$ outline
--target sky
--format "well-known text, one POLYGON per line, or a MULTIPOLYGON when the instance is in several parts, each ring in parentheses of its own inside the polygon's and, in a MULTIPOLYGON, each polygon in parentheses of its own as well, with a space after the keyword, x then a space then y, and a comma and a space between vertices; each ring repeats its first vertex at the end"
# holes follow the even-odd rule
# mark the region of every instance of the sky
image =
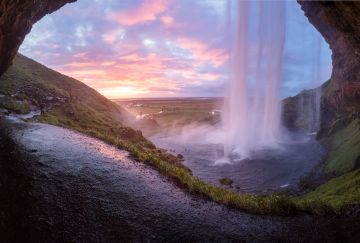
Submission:
MULTIPOLYGON (((108 98, 153 97, 221 97, 229 80, 229 56, 230 56, 227 0, 78 0, 45 17, 35 24, 20 48, 21 53, 51 68, 81 81, 95 89, 108 98)), ((280 97, 292 96, 304 89, 317 86, 330 77, 331 71, 331 53, 328 46, 321 36, 307 20, 296 1, 286 1, 286 37, 283 62, 283 77, 280 97), (314 55, 320 55, 320 67, 314 71, 314 55)))

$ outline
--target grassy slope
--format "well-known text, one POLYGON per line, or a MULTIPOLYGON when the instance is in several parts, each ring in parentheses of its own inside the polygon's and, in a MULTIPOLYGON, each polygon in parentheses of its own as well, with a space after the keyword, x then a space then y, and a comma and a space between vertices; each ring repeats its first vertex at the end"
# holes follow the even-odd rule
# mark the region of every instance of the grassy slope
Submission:
POLYGON ((358 169, 335 178, 320 186, 315 190, 303 196, 299 197, 295 199, 298 209, 313 212, 319 214, 324 214, 330 212, 334 212, 338 213, 347 208, 354 205, 359 205, 360 199, 360 172, 358 169))
MULTIPOLYGON (((142 136, 141 132, 122 125, 130 122, 128 113, 90 88, 78 81, 60 74, 22 56, 18 56, 15 60, 14 64, 0 79, 0 94, 4 94, 18 105, 25 103, 30 106, 43 109, 44 113, 36 119, 39 121, 69 128, 103 140, 118 147, 129 151, 138 161, 150 164, 156 168, 162 173, 173 179, 190 192, 199 194, 218 202, 255 213, 267 213, 286 214, 297 209, 319 213, 331 211, 338 211, 349 205, 358 204, 360 200, 359 191, 360 172, 351 172, 330 181, 308 194, 297 198, 291 198, 275 195, 264 196, 240 195, 204 182, 198 178, 193 176, 189 170, 183 166, 177 158, 156 147, 142 136), (55 97, 57 101, 49 104, 48 97, 55 97)), ((359 134, 353 132, 360 127, 354 123, 335 123, 333 131, 329 131, 329 140, 332 144, 334 151, 329 158, 328 168, 339 171, 348 171, 351 167, 345 164, 353 164, 359 151, 358 142, 359 134)))
MULTIPOLYGON (((343 128, 336 131, 331 135, 330 146, 330 151, 325 169, 326 174, 327 173, 342 174, 351 171, 358 166, 360 166, 356 164, 359 163, 360 157, 360 119, 354 119, 347 125, 343 128)), ((336 122, 341 122, 340 120, 336 122)))
POLYGON ((42 115, 36 118, 38 121, 65 127, 71 129, 104 139, 111 140, 132 150, 137 153, 154 153, 160 157, 178 166, 182 167, 180 162, 173 156, 155 148, 153 144, 142 136, 142 133, 124 125, 129 123, 132 120, 130 114, 119 106, 104 97, 94 90, 90 88, 83 83, 54 71, 24 56, 18 55, 14 61, 14 65, 0 78, 0 92, 4 94, 11 94, 14 99, 30 102, 35 109, 46 108, 42 115), (61 101, 55 102, 49 101, 48 97, 61 101))
POLYGON ((0 87, 1 93, 15 95, 18 100, 24 100, 29 101, 35 106, 40 107, 44 106, 44 103, 51 103, 47 101, 47 97, 57 97, 65 100, 70 104, 77 104, 79 108, 81 107, 97 113, 96 119, 102 119, 106 124, 111 120, 118 122, 125 122, 128 117, 127 112, 84 84, 74 79, 63 75, 48 68, 21 55, 19 55, 14 59, 14 64, 1 78, 0 87), (105 118, 109 116, 109 120, 105 118))

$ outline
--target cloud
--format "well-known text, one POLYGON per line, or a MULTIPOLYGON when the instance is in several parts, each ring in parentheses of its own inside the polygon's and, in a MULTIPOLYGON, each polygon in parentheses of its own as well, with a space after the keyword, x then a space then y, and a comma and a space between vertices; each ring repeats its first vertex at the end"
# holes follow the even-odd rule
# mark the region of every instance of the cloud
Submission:
POLYGON ((195 39, 187 38, 180 38, 176 41, 181 48, 189 50, 192 54, 193 55, 193 59, 197 60, 201 62, 208 63, 216 67, 218 67, 222 65, 228 60, 229 56, 226 50, 218 48, 212 48, 207 44, 201 41, 195 39))
MULTIPOLYGON (((58 71, 82 81, 111 98, 130 96, 221 96, 229 75, 229 36, 227 32, 226 0, 197 0, 87 0, 67 5, 38 22, 26 38, 20 50, 24 54, 58 71)), ((287 4, 292 6, 287 17, 287 31, 283 68, 284 66, 283 96, 296 93, 301 89, 310 87, 313 51, 311 39, 312 34, 318 34, 303 15, 299 5, 295 2, 287 4)), ((321 71, 323 80, 329 77, 331 70, 330 49, 324 45, 322 51, 321 71)), ((251 55, 256 55, 252 49, 256 49, 249 44, 251 55)), ((254 66, 250 61, 250 67, 254 66)))
POLYGON ((107 97, 115 99, 117 98, 124 97, 133 97, 139 95, 143 95, 151 92, 150 90, 144 87, 142 88, 131 86, 115 86, 117 87, 100 88, 99 91, 101 94, 107 97))
POLYGON ((76 44, 81 46, 85 46, 87 45, 87 41, 89 36, 94 35, 93 30, 93 26, 89 24, 85 25, 80 25, 76 26, 75 31, 75 35, 77 38, 76 44))
POLYGON ((174 23, 174 19, 170 16, 162 16, 160 19, 163 24, 167 26, 172 25, 174 23))
POLYGON ((118 40, 123 40, 125 37, 125 33, 126 33, 124 29, 117 29, 106 32, 102 35, 103 41, 109 44, 112 44, 118 40))
POLYGON ((109 19, 115 21, 119 24, 123 26, 130 26, 139 24, 156 20, 159 14, 164 13, 167 8, 169 1, 165 0, 148 0, 140 3, 140 5, 130 10, 122 11, 115 12, 110 15, 109 19))

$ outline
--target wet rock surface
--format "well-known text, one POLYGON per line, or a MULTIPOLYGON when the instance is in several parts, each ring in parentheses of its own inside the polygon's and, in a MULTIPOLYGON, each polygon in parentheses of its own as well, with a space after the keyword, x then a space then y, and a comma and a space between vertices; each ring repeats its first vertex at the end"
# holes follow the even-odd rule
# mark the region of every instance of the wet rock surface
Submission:
POLYGON ((124 240, 173 241, 190 240, 196 241, 205 240, 242 241, 254 242, 269 241, 294 241, 298 242, 321 241, 331 242, 342 241, 355 241, 359 236, 359 213, 350 213, 344 217, 326 217, 303 215, 283 217, 251 215, 216 204, 186 193, 148 166, 135 162, 129 157, 127 152, 119 150, 102 142, 71 131, 49 125, 25 123, 10 119, 0 119, 0 162, 0 223, 1 239, 10 242, 117 242, 124 240))

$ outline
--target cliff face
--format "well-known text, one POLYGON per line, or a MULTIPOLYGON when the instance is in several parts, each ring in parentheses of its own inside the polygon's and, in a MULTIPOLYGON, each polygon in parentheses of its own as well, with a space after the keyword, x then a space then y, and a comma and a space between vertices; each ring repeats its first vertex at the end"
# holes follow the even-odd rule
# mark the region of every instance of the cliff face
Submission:
POLYGON ((326 103, 339 114, 360 111, 360 2, 330 2, 320 1, 316 2, 310 1, 298 1, 301 7, 308 19, 323 36, 329 45, 332 51, 332 61, 333 69, 330 86, 324 94, 323 98, 326 103))
POLYGON ((0 75, 2 75, 10 65, 26 35, 31 29, 33 24, 39 20, 44 16, 55 11, 67 3, 74 2, 77 0, 1 0, 0 3, 0 75))

